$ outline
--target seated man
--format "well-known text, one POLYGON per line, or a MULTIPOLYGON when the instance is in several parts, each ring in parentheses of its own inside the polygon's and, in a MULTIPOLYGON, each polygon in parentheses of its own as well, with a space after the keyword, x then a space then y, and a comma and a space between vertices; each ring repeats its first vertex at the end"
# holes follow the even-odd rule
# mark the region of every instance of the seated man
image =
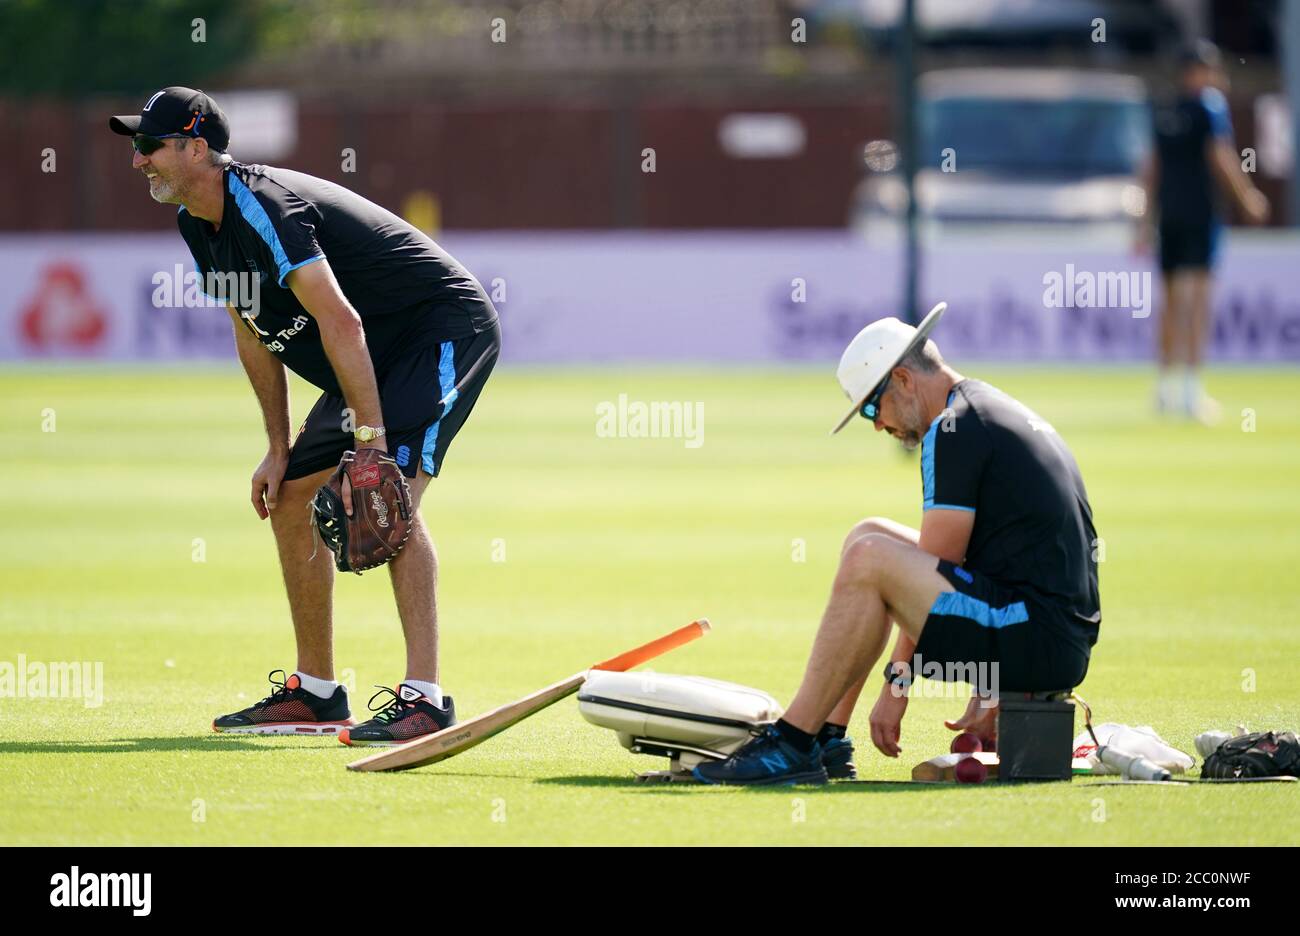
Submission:
POLYGON ((1019 402, 983 382, 963 377, 944 362, 929 334, 947 307, 940 303, 916 329, 890 317, 869 324, 851 341, 838 366, 838 380, 855 406, 833 431, 838 432, 857 412, 912 450, 920 444, 924 518, 919 532, 887 520, 871 519, 856 525, 848 537, 801 687, 783 717, 724 761, 703 764, 693 771, 701 782, 731 784, 825 783, 830 776, 853 777, 846 727, 858 695, 885 648, 893 621, 900 630, 871 719, 872 742, 884 754, 895 758, 913 672, 979 673, 965 717, 947 726, 992 738, 996 731, 995 690, 1030 691, 1071 689, 1083 680, 1099 630, 1100 610, 1092 515, 1078 465, 1053 427, 1019 402))

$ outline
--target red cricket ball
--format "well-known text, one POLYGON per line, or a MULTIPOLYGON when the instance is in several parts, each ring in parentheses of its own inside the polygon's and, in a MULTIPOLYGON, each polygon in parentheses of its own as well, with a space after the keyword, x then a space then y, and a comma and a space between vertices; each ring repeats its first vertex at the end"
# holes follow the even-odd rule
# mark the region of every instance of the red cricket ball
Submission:
POLYGON ((954 769, 954 777, 958 783, 982 783, 987 779, 988 771, 984 764, 974 757, 967 757, 958 762, 954 769))

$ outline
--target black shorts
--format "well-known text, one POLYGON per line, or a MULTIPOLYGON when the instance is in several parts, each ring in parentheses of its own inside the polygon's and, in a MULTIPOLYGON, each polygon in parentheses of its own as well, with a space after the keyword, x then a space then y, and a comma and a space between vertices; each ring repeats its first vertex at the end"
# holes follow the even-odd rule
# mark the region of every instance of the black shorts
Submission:
MULTIPOLYGON (((500 329, 495 324, 490 330, 466 338, 440 342, 401 357, 376 376, 386 434, 387 448, 406 477, 414 477, 419 468, 435 478, 440 472, 448 448, 469 415, 494 366, 500 347, 500 329)), ((343 428, 345 402, 341 396, 323 394, 313 406, 292 445, 285 480, 294 480, 337 465, 345 452, 355 447, 352 432, 343 428)))
POLYGON ((1213 266, 1217 253, 1220 227, 1216 222, 1204 224, 1165 223, 1159 226, 1159 254, 1161 271, 1168 272, 1178 269, 1208 269, 1213 266))
POLYGON ((975 674, 985 687, 1011 691, 1043 691, 1072 689, 1081 683, 1087 671, 1091 649, 1084 636, 1076 632, 1060 610, 1053 609, 1012 588, 940 559, 937 569, 956 591, 940 593, 931 609, 916 648, 916 674, 930 676, 925 667, 940 664, 957 678, 979 685, 975 679, 964 676, 963 671, 975 674))

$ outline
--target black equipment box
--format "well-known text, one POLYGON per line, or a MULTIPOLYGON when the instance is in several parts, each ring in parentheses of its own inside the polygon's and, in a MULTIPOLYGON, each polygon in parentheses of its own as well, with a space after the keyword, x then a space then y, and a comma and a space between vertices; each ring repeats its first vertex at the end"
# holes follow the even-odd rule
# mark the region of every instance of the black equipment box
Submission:
POLYGON ((999 782, 1016 781, 1071 780, 1075 705, 1066 699, 1067 693, 1049 693, 1004 693, 999 702, 997 747, 999 782))

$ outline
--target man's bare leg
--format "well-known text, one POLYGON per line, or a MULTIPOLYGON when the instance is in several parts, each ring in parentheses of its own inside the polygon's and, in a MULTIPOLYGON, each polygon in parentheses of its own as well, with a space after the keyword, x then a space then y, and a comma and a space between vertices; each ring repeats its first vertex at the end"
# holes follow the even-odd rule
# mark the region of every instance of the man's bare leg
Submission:
POLYGON ((1198 369, 1203 361, 1205 347, 1209 329, 1211 281, 1208 269, 1188 269, 1181 274, 1185 279, 1184 293, 1188 308, 1185 362, 1189 368, 1198 369))
POLYGON ((1189 290, 1185 270, 1180 269, 1164 273, 1164 302, 1160 313, 1159 330, 1158 361, 1159 366, 1157 395, 1158 407, 1162 412, 1176 412, 1182 408, 1182 372, 1186 365, 1190 326, 1189 321, 1189 290))
POLYGON ((1182 304, 1182 299, 1179 295, 1178 280, 1174 273, 1166 272, 1163 276, 1163 302, 1159 315, 1158 348, 1158 365, 1162 375, 1181 362, 1181 344, 1179 338, 1178 311, 1182 304))
MULTIPOLYGON (((866 535, 875 533, 884 535, 901 542, 916 546, 919 542, 919 531, 885 518, 868 518, 855 525, 846 538, 841 555, 856 541, 866 535)), ((866 681, 872 675, 869 669, 852 684, 826 720, 832 724, 846 726, 848 725, 866 681)))
POLYGON ((920 637, 928 613, 939 593, 953 590, 937 570, 938 558, 883 534, 874 533, 862 537, 846 547, 800 688, 783 719, 800 730, 816 735, 832 711, 859 678, 874 667, 886 644, 891 616, 914 640, 920 637))
POLYGON ((1185 314, 1182 356, 1184 366, 1183 383, 1180 388, 1181 400, 1188 415, 1207 423, 1215 423, 1219 414, 1218 404, 1204 394, 1200 381, 1199 372, 1204 356, 1210 325, 1210 306, 1211 278, 1209 269, 1179 270, 1178 277, 1185 306, 1185 314))
POLYGON ((333 556, 322 544, 313 559, 313 528, 308 506, 317 489, 327 480, 333 468, 280 484, 277 506, 269 511, 277 546, 296 639, 298 671, 321 679, 334 680, 332 648, 332 592, 334 577, 333 556))
POLYGON ((438 625, 436 597, 437 569, 436 550, 418 507, 431 477, 419 470, 410 483, 414 514, 411 534, 401 552, 388 564, 395 598, 403 629, 407 654, 406 679, 439 683, 438 625))
POLYGON ((826 719, 828 723, 847 727, 851 719, 858 700, 870 675, 869 670, 853 683, 826 719))

